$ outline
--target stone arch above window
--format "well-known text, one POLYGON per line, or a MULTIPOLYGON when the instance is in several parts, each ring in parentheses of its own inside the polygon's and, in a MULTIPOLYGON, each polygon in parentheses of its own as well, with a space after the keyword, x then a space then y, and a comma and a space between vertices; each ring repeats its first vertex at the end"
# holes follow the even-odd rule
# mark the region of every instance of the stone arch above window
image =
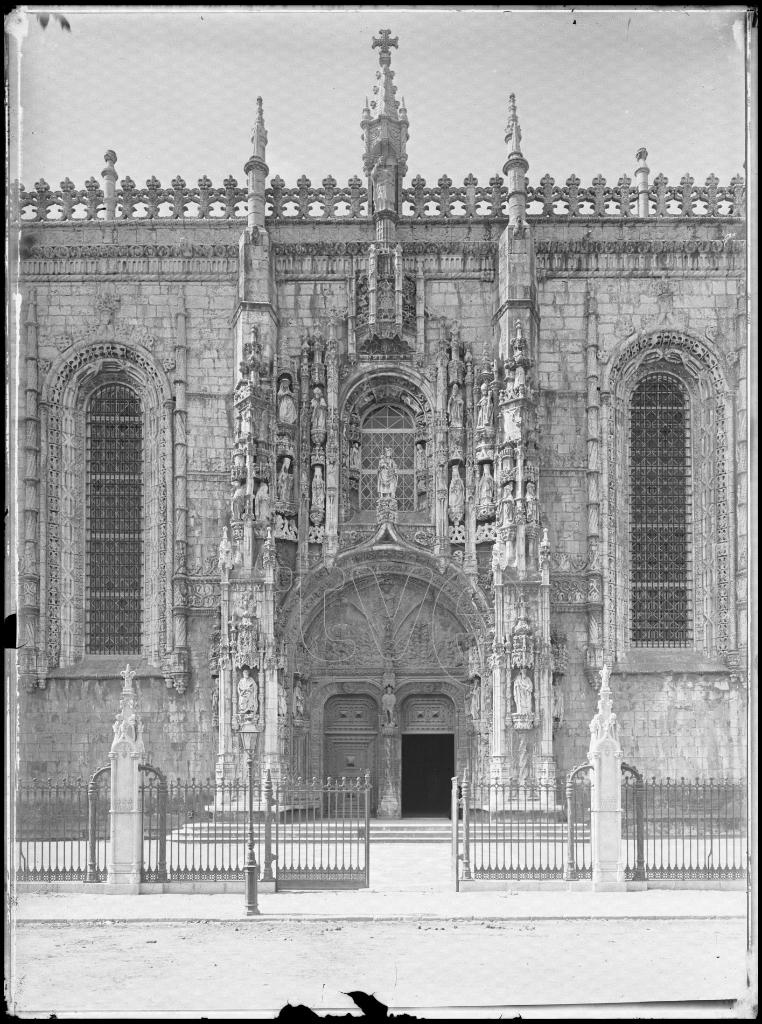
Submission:
POLYGON ((121 343, 85 343, 69 351, 49 369, 42 391, 42 445, 49 459, 42 485, 41 524, 43 541, 41 575, 43 618, 43 672, 76 664, 89 654, 106 652, 88 650, 88 580, 87 501, 88 413, 93 398, 106 389, 125 388, 139 401, 143 443, 142 514, 141 615, 139 655, 157 664, 169 655, 173 565, 171 391, 166 376, 148 355, 121 343))
POLYGON ((705 342, 681 331, 668 330, 642 335, 621 346, 614 354, 604 374, 602 441, 608 453, 605 462, 607 485, 605 491, 608 558, 604 614, 605 644, 609 655, 620 659, 629 651, 664 643, 642 644, 633 642, 633 567, 630 556, 631 522, 631 435, 633 399, 637 404, 640 384, 650 378, 670 379, 685 397, 687 525, 686 538, 691 570, 687 585, 688 618, 685 645, 706 656, 723 658, 736 647, 734 592, 730 584, 734 546, 729 513, 733 472, 732 455, 728 440, 733 418, 733 400, 728 388, 728 376, 721 357, 705 342))

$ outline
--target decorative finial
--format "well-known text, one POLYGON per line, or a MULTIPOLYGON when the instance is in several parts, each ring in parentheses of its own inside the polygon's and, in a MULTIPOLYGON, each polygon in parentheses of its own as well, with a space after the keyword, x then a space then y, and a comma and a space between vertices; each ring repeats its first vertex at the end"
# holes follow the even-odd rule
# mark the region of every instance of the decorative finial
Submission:
POLYGON ((133 669, 132 671, 128 662, 125 668, 120 674, 124 681, 123 692, 130 693, 135 693, 134 688, 133 681, 136 673, 133 669))
POLYGON ((609 691, 609 681, 611 673, 611 668, 605 662, 600 671, 601 687, 601 691, 609 691))
POLYGON ((515 94, 511 93, 509 97, 508 122, 506 127, 505 142, 510 145, 511 152, 517 153, 521 153, 521 131, 519 126, 515 94))
POLYGON ((379 37, 374 37, 372 43, 372 49, 380 48, 379 62, 382 67, 389 67, 391 62, 391 54, 390 47, 398 48, 398 37, 392 37, 390 29, 381 29, 379 32, 379 37))
POLYGON ((263 101, 261 96, 256 97, 256 105, 257 109, 255 123, 252 133, 251 138, 254 148, 254 155, 264 160, 265 156, 265 150, 268 140, 267 132, 265 127, 263 109, 263 101))

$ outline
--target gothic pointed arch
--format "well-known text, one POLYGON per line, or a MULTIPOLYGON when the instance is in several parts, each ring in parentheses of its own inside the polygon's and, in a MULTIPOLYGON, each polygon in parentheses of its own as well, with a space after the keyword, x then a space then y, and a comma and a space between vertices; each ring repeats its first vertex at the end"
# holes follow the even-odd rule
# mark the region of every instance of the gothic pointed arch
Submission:
MULTIPOLYGON (((42 658, 39 675, 77 664, 91 653, 102 653, 113 644, 88 644, 88 605, 92 576, 88 559, 95 556, 88 547, 89 477, 93 454, 89 452, 93 401, 99 395, 123 388, 125 396, 132 396, 133 414, 139 409, 141 442, 140 535, 139 607, 140 623, 138 649, 130 652, 157 665, 166 658, 171 647, 172 581, 174 570, 172 507, 172 392, 166 374, 149 353, 134 346, 107 340, 87 340, 67 348, 49 369, 42 387, 41 416, 42 447, 48 454, 47 469, 42 479, 41 526, 42 554, 41 579, 44 632, 39 641, 42 658)), ((114 501, 131 500, 127 494, 112 495, 114 501)))
MULTIPOLYGON (((729 371, 714 344, 685 332, 670 329, 650 332, 623 341, 614 350, 604 372, 603 402, 606 413, 603 441, 607 451, 606 522, 608 559, 606 589, 606 647, 618 659, 638 647, 648 646, 637 627, 638 580, 634 578, 643 568, 633 556, 633 540, 638 499, 633 502, 632 490, 640 476, 633 472, 634 461, 643 458, 634 411, 646 392, 670 391, 673 406, 685 402, 684 442, 685 508, 685 599, 688 605, 682 641, 675 643, 655 630, 652 647, 684 646, 708 658, 724 660, 736 646, 734 577, 735 539, 732 493, 734 475, 733 454, 734 404, 729 371)), ((652 462, 677 457, 663 451, 664 431, 659 439, 652 428, 652 443, 663 447, 651 455, 652 462)), ((653 579, 652 586, 681 587, 674 581, 653 579)))

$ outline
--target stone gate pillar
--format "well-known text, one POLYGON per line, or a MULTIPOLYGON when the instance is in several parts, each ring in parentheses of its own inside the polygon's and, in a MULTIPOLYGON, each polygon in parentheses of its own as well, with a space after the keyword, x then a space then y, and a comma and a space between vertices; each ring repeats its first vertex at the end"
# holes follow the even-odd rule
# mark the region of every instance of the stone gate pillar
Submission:
POLYGON ((601 671, 601 685, 597 712, 590 724, 591 737, 588 758, 592 766, 591 817, 592 885, 593 891, 623 890, 625 886, 621 839, 622 821, 621 792, 621 768, 622 756, 617 718, 612 709, 611 692, 609 688, 610 669, 605 664, 601 671))
POLYGON ((121 673, 124 683, 120 699, 120 708, 113 727, 114 735, 109 756, 111 764, 110 848, 107 876, 108 885, 137 887, 140 882, 142 863, 142 818, 139 787, 139 765, 145 754, 137 697, 133 683, 135 673, 128 664, 121 673))

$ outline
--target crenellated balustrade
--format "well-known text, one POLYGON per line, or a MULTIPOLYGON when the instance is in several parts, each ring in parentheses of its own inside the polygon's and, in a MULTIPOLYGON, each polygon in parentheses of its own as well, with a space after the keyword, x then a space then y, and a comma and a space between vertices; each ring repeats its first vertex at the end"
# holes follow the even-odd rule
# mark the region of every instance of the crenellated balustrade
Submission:
MULTIPOLYGON (((147 220, 246 220, 247 211, 247 189, 231 176, 218 188, 205 176, 191 187, 178 175, 166 188, 153 176, 141 188, 129 177, 122 178, 114 193, 114 221, 147 220)), ((587 187, 573 174, 561 186, 547 173, 535 186, 526 181, 527 213, 531 219, 551 220, 557 218, 612 218, 629 219, 638 217, 638 190, 626 174, 611 186, 598 174, 587 187)), ((486 185, 479 185, 477 178, 469 174, 459 187, 445 174, 430 188, 419 174, 402 191, 401 219, 408 221, 439 219, 456 221, 507 219, 508 189, 500 175, 493 176, 486 185)), ((355 176, 343 188, 329 175, 318 188, 304 175, 292 188, 276 175, 266 190, 266 216, 271 223, 286 220, 305 221, 368 220, 368 188, 355 176)), ((701 186, 688 173, 674 186, 661 174, 652 180, 647 191, 649 218, 680 217, 742 218, 745 214, 745 181, 739 174, 723 187, 712 173, 701 186)), ((16 183, 12 190, 12 218, 22 222, 107 220, 108 205, 102 186, 93 177, 79 190, 67 177, 56 191, 42 178, 31 191, 16 183)))

